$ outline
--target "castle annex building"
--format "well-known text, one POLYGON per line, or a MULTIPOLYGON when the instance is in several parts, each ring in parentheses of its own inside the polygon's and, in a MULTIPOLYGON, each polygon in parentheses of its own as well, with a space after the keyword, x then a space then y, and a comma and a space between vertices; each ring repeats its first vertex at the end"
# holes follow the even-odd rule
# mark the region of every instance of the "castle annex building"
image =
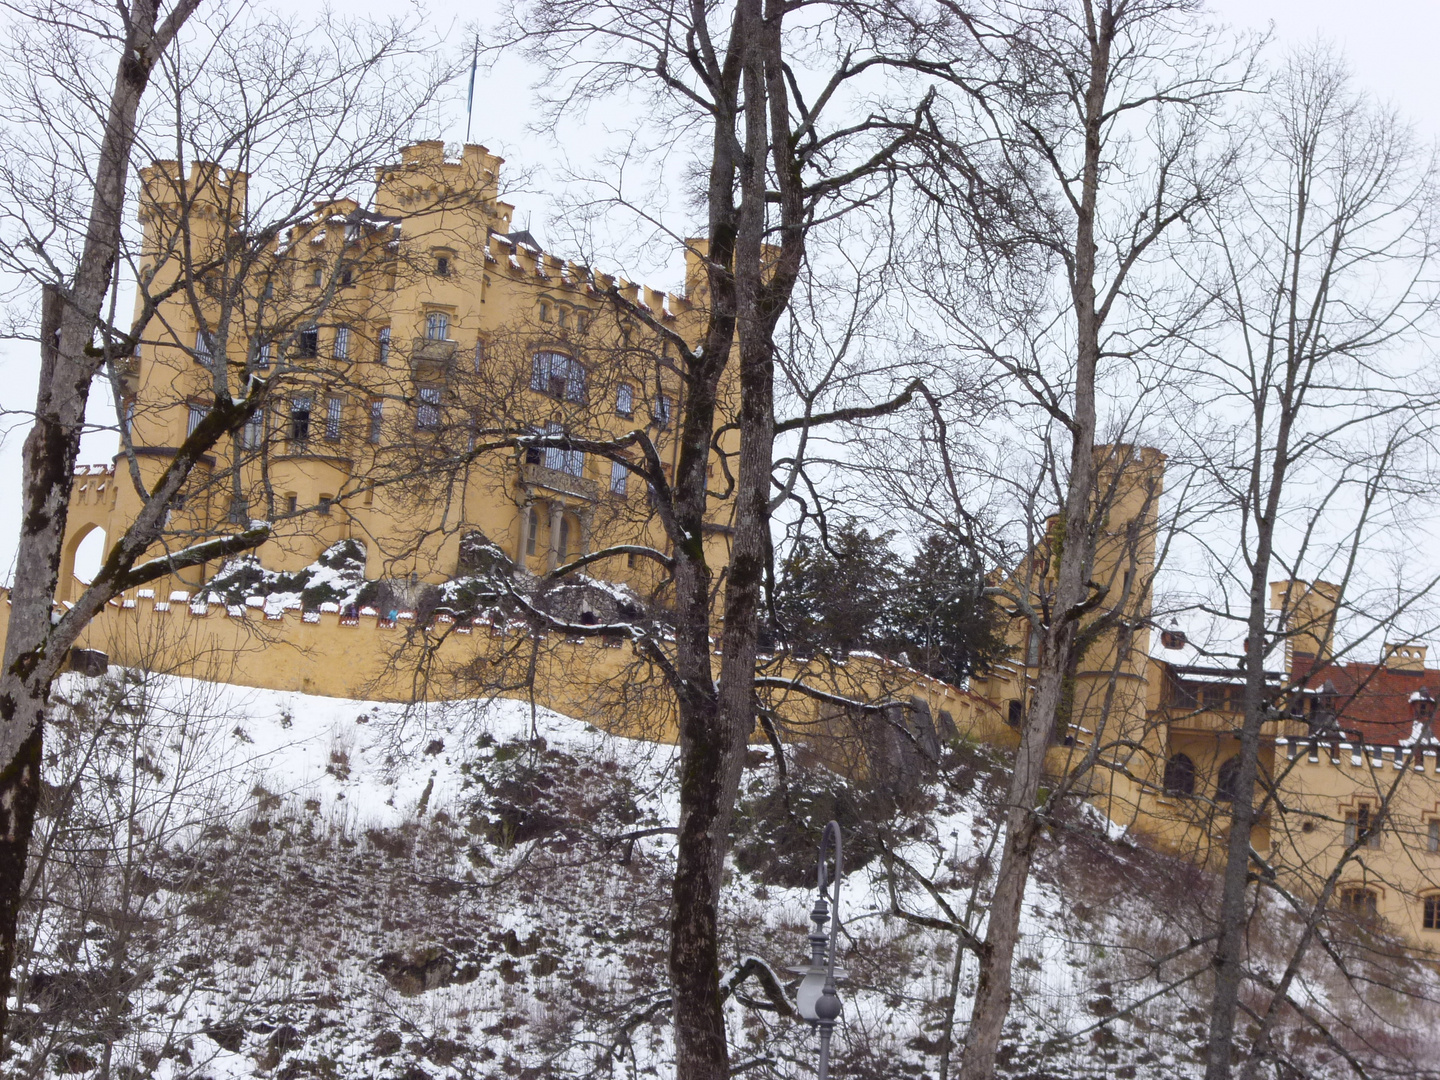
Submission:
MULTIPOLYGON (((674 340, 695 341, 704 313, 703 244, 686 251, 686 295, 660 292, 544 251, 499 197, 501 160, 478 145, 448 157, 440 142, 413 145, 377 176, 373 203, 328 202, 271 236, 246 232, 247 177, 205 164, 156 163, 142 173, 143 260, 138 308, 153 307, 141 345, 114 370, 122 445, 113 462, 79 469, 72 496, 58 599, 74 597, 76 552, 96 532, 115 538, 136 517, 146 491, 222 392, 237 398, 252 378, 267 381, 266 407, 200 464, 171 517, 165 546, 177 549, 260 518, 274 525, 253 573, 297 573, 346 542, 366 582, 385 583, 387 603, 271 602, 264 594, 218 602, 207 587, 223 568, 208 564, 116 602, 86 630, 85 644, 122 661, 284 690, 403 699, 416 687, 391 665, 395 643, 427 623, 421 592, 465 576, 486 544, 531 574, 612 545, 665 549, 654 498, 623 464, 582 447, 643 429, 667 470, 676 462, 680 374, 672 359, 674 340), (550 436, 550 446, 525 446, 525 434, 550 436)), ((1270 673, 1277 705, 1267 723, 1262 778, 1265 813, 1254 843, 1265 874, 1298 896, 1334 892, 1341 917, 1382 920, 1417 948, 1440 948, 1440 748, 1431 728, 1440 682, 1419 644, 1392 644, 1375 663, 1337 662, 1331 633, 1337 591, 1323 583, 1278 582, 1273 599, 1292 631, 1283 669, 1270 673)), ((1164 456, 1145 448, 1105 447, 1098 475, 1106 522, 1092 575, 1117 597, 1122 617, 1092 637, 1075 671, 1073 700, 1048 762, 1057 776, 1082 767, 1080 790, 1115 823, 1205 865, 1223 848, 1233 790, 1241 693, 1239 670, 1183 655, 1183 634, 1169 629, 1151 649, 1150 594, 1164 456)), ((893 702, 916 750, 892 756, 905 769, 955 736, 1013 745, 1037 660, 1022 619, 1011 622, 1012 661, 957 688, 875 657, 801 667, 845 696, 893 702)), ((639 695, 606 712, 595 701, 634 659, 618 642, 555 639, 533 664, 536 693, 548 706, 613 727, 667 736, 639 695)), ((428 692, 467 696, 466 675, 503 644, 504 628, 461 621, 435 613, 437 668, 428 692)), ((710 467, 714 495, 705 539, 713 566, 725 564, 732 505, 726 493, 738 441, 728 422, 736 403, 722 399, 710 467)), ((663 606, 665 585, 655 561, 620 555, 586 568, 596 578, 663 606)), ((778 694, 775 707, 841 739, 850 720, 807 696, 778 694)), ((1043 559, 1032 559, 1011 582, 1027 593, 1044 587, 1043 559)))

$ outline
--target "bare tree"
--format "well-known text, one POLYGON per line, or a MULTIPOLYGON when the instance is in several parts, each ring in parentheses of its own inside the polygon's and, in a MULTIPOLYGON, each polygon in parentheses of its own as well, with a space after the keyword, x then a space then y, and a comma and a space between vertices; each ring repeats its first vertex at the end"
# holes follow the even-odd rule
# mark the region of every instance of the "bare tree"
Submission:
POLYGON ((1164 259, 1185 222, 1217 197, 1226 181, 1226 148, 1215 147, 1216 119, 1228 95, 1246 83, 1249 53, 1199 24, 1190 3, 1079 0, 1014 8, 997 4, 957 13, 977 58, 957 102, 957 121, 933 202, 933 235, 943 239, 927 279, 947 327, 963 351, 999 373, 1002 392, 1042 418, 1035 425, 1052 465, 1059 513, 1052 527, 1035 531, 1028 549, 1044 564, 1011 597, 1038 645, 1036 686, 1022 728, 1008 799, 1005 839, 980 958, 980 975, 960 1076, 972 1080, 989 1077, 1011 998, 1011 970, 1026 882, 1042 820, 1036 802, 1046 753, 1064 713, 1066 689, 1092 613, 1116 604, 1122 581, 1095 583, 1096 549, 1103 526, 1103 472, 1120 467, 1097 444, 1143 439, 1140 418, 1163 396, 1178 348, 1204 309, 1205 296, 1168 287, 1164 259))
POLYGON ((669 342, 684 388, 678 419, 678 460, 670 478, 639 431, 621 440, 568 442, 574 449, 618 459, 654 489, 669 552, 660 563, 673 580, 675 635, 673 654, 653 653, 677 695, 681 751, 679 860, 674 887, 670 950, 678 1070, 686 1077, 719 1078, 729 1073, 718 958, 717 903, 727 832, 747 740, 755 724, 755 670, 761 592, 769 563, 774 438, 786 423, 775 418, 776 337, 806 263, 813 225, 881 194, 896 156, 921 133, 926 94, 920 91, 903 111, 871 106, 873 77, 913 62, 931 31, 906 5, 832 4, 802 20, 786 5, 747 0, 715 7, 694 3, 643 5, 582 0, 547 0, 513 10, 515 31, 501 36, 526 47, 550 77, 556 107, 574 108, 638 86, 671 146, 676 131, 700 162, 694 173, 700 226, 691 250, 704 262, 698 295, 702 316, 693 336, 678 335, 612 290, 611 300, 669 342), (733 530, 723 566, 709 561, 705 540, 712 499, 708 476, 716 430, 730 424, 739 444, 725 486, 733 530), (712 671, 711 632, 717 608, 724 614, 719 677, 712 671))
MULTIPOLYGON (((1440 298, 1432 279, 1436 255, 1434 158, 1397 119, 1352 90, 1341 63, 1320 49, 1287 60, 1247 122, 1257 136, 1250 171, 1234 199, 1208 207, 1225 324, 1208 357, 1207 392, 1215 435, 1201 446, 1207 479, 1226 504, 1206 540, 1222 595, 1236 600, 1213 610, 1244 629, 1245 710, 1239 732, 1239 765, 1226 854, 1207 1056, 1207 1080, 1230 1077, 1246 963, 1247 887, 1256 862, 1251 835, 1263 807, 1275 805, 1269 789, 1255 802, 1266 725, 1285 712, 1264 664, 1280 648, 1318 653, 1308 680, 1316 690, 1336 654, 1314 645, 1336 633, 1334 613, 1315 626, 1307 589, 1287 590, 1277 626, 1268 612, 1270 578, 1330 579, 1345 599, 1350 651, 1413 615, 1435 581, 1412 565, 1386 580, 1375 557, 1390 529, 1434 489, 1425 459, 1433 452, 1435 387, 1421 363, 1405 358, 1432 324, 1440 298)), ((1282 979, 1245 1061, 1244 1075, 1252 1077, 1268 1051, 1270 1021, 1289 984, 1282 979)), ((1318 891, 1322 911, 1331 885, 1318 891)))
POLYGON ((0 1026, 14 958, 16 921, 39 785, 45 704, 51 682, 85 624, 118 592, 253 547, 271 535, 268 522, 240 520, 235 528, 208 529, 200 542, 171 544, 171 517, 202 458, 238 434, 264 402, 269 381, 255 369, 241 319, 242 297, 264 293, 255 271, 269 265, 282 233, 313 202, 366 182, 436 90, 438 71, 397 86, 386 75, 417 48, 408 25, 323 24, 316 38, 289 20, 261 11, 216 9, 203 23, 193 18, 199 0, 172 5, 41 4, 12 8, 3 89, 6 209, 0 261, 42 297, 38 336, 41 366, 34 425, 25 445, 22 522, 0 698, 0 1026), (136 466, 121 399, 119 421, 140 508, 124 535, 114 540, 96 577, 58 621, 53 616, 75 457, 97 378, 120 388, 140 342, 167 338, 152 321, 164 300, 209 289, 227 298, 220 324, 195 341, 214 377, 211 406, 161 468, 144 477, 136 466), (190 194, 151 233, 148 251, 126 227, 125 210, 136 205, 136 166, 160 157, 197 166, 187 172, 151 172, 190 194), (247 196, 238 173, 276 159, 291 163, 270 193, 247 196), (129 271, 135 272, 142 292, 133 320, 117 313, 129 271), (196 243, 194 205, 206 199, 207 243, 196 243), (113 85, 96 80, 108 64, 115 72, 113 85))

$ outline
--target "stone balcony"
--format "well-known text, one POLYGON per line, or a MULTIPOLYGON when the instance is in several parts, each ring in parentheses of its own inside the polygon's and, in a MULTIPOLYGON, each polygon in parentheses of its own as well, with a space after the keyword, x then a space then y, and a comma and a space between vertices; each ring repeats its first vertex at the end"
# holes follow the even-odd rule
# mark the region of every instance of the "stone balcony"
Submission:
POLYGON ((413 339, 410 359, 412 371, 417 378, 431 379, 435 378, 448 379, 452 372, 458 349, 458 342, 446 339, 421 338, 413 339))
POLYGON ((594 481, 539 464, 526 463, 521 466, 521 480, 526 486, 545 489, 550 491, 573 496, 589 501, 597 501, 599 496, 599 485, 594 481))

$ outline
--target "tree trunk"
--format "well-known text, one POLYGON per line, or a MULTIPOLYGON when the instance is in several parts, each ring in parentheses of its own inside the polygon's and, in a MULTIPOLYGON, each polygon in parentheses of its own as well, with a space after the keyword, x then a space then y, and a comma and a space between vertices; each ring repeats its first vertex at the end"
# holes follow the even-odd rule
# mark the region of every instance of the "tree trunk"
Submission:
POLYGON ((21 896, 39 790, 44 714, 50 685, 79 629, 56 635, 52 617, 73 476, 91 383, 104 360, 92 350, 92 342, 120 248, 124 199, 139 104, 154 65, 200 0, 181 0, 158 28, 156 0, 140 0, 132 4, 95 167, 95 182, 83 246, 71 288, 46 287, 42 307, 39 380, 34 425, 23 446, 22 518, 3 667, 0 671, 0 1038, 6 1029, 21 896))
POLYGON ((1114 30, 1113 14, 1106 5, 1092 38, 1085 104, 1085 149, 1081 196, 1077 209, 1074 268, 1071 289, 1077 331, 1074 409, 1070 418, 1071 452, 1055 586, 1042 639, 1035 699, 1026 717, 1007 796, 1006 835, 979 962, 979 975, 965 1051, 958 1074, 960 1080, 989 1080, 994 1075, 996 1055, 1012 999, 1012 966, 1024 899, 1040 825, 1036 805, 1047 750, 1054 735, 1076 639, 1079 608, 1085 598, 1095 542, 1092 508, 1096 419, 1095 388, 1102 320, 1096 305, 1095 221, 1101 161, 1101 130, 1110 65, 1110 45, 1114 30))

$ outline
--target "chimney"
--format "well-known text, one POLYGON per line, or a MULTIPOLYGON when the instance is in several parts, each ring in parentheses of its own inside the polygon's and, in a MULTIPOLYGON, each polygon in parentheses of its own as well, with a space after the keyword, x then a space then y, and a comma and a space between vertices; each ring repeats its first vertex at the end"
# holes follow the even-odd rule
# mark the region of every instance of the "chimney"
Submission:
POLYGON ((1286 649, 1287 663, 1292 664, 1295 655, 1307 655, 1317 662, 1332 657, 1334 627, 1340 592, 1339 586, 1323 581, 1308 582, 1294 579, 1271 582, 1270 607, 1281 613, 1287 638, 1286 649))
POLYGON ((1386 643, 1384 647, 1383 666, 1389 670, 1413 672, 1424 672, 1427 646, 1410 643, 1400 644, 1386 643))

